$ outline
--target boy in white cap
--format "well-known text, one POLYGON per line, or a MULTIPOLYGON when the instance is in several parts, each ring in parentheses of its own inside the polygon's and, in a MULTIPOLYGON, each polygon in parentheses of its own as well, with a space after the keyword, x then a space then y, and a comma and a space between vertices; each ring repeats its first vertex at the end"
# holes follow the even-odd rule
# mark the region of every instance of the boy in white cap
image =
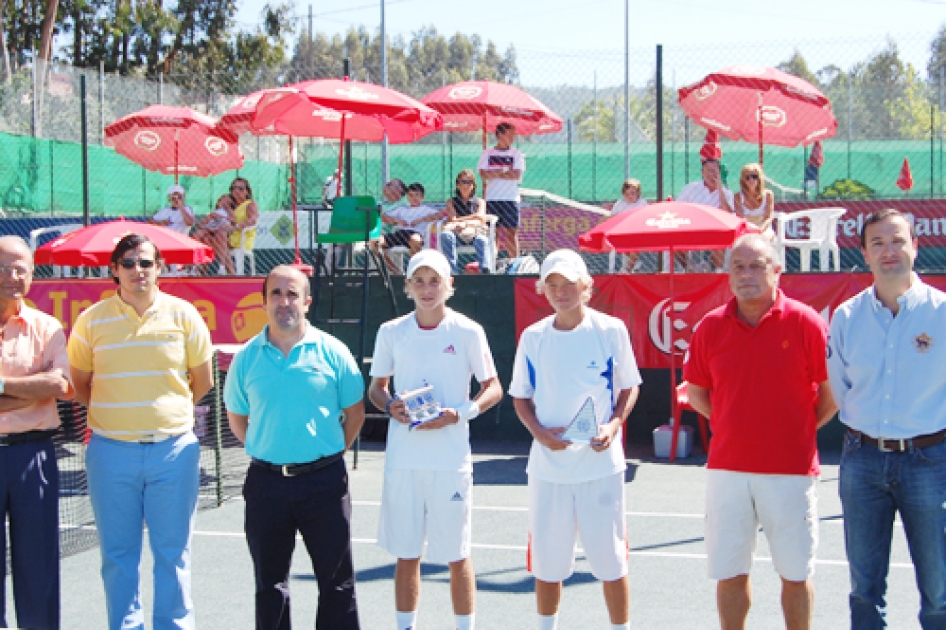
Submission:
POLYGON ((184 205, 185 195, 185 190, 182 186, 175 184, 168 188, 167 193, 169 206, 163 208, 153 215, 151 223, 167 227, 172 230, 187 235, 195 222, 194 210, 188 206, 184 205))
POLYGON ((380 546, 396 556, 395 587, 397 629, 415 629, 420 587, 420 561, 426 536, 428 561, 448 564, 457 630, 474 629, 475 579, 471 559, 472 466, 468 423, 501 399, 502 391, 484 331, 479 324, 445 306, 454 289, 449 261, 439 251, 426 249, 411 257, 406 274, 405 291, 415 303, 415 311, 381 325, 376 339, 371 370, 370 401, 390 416, 387 443, 384 482, 378 540, 380 546), (388 385, 393 375, 398 394, 432 386, 431 397, 441 408, 440 416, 421 424, 412 423, 404 400, 389 393, 388 385), (469 398, 471 376, 477 379, 481 387, 474 399, 469 398))
POLYGON ((535 580, 540 630, 556 630, 563 581, 573 573, 575 537, 579 535, 594 576, 604 583, 604 595, 613 629, 629 629, 629 596, 624 484, 625 461, 620 429, 637 400, 641 380, 625 323, 587 307, 593 283, 583 259, 574 250, 556 250, 543 261, 537 290, 544 295, 556 313, 525 329, 519 341, 509 390, 518 416, 534 438, 527 469, 529 492, 529 564, 535 580))

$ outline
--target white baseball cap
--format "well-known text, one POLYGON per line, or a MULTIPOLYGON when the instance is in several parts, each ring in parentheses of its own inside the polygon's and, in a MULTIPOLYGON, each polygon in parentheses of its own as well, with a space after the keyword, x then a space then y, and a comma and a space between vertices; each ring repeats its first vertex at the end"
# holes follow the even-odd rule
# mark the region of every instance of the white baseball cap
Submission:
POLYGON ((170 186, 167 190, 167 197, 174 193, 179 193, 182 197, 186 196, 186 192, 184 188, 177 184, 175 184, 170 186))
POLYGON ((406 278, 411 278, 419 268, 425 266, 431 268, 443 279, 451 277, 451 267, 449 262, 445 256, 437 250, 431 249, 424 249, 411 257, 406 274, 406 278))
POLYGON ((589 276, 587 267, 583 259, 576 251, 568 249, 560 249, 549 254, 542 264, 540 274, 541 279, 544 283, 548 276, 554 273, 560 274, 570 282, 576 282, 579 278, 589 276))

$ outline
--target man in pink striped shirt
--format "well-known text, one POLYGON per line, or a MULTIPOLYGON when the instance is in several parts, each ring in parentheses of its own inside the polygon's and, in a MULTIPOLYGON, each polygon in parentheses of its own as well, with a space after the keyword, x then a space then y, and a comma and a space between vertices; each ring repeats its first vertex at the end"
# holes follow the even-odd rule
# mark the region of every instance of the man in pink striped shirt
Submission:
MULTIPOLYGON (((2 236, 0 240, 0 507, 0 521, 8 516, 17 628, 58 629, 60 625, 59 550, 58 511, 59 483, 57 462, 52 437, 61 425, 55 399, 71 399, 73 395, 64 332, 58 320, 24 304, 33 275, 32 255, 28 245, 18 236, 2 236)), ((0 583, 0 626, 7 627, 5 604, 6 565, 4 561, 0 583)), ((6 532, 0 527, 0 542, 6 550, 6 532)))

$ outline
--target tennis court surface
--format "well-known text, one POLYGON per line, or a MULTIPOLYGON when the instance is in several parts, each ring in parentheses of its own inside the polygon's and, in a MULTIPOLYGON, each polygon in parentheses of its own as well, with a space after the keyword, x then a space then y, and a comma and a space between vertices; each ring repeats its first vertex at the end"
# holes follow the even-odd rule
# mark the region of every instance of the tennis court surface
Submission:
MULTIPOLYGON (((704 458, 694 457, 671 464, 650 458, 651 449, 639 448, 629 451, 627 482, 632 627, 646 629, 681 629, 716 628, 715 584, 707 579, 703 531, 704 458)), ((536 627, 532 577, 526 570, 527 494, 525 468, 528 444, 478 444, 474 449, 473 558, 477 576, 477 628, 482 629, 526 629, 536 627)), ((252 567, 243 534, 243 502, 235 498, 219 508, 199 511, 193 545, 194 562, 193 587, 198 627, 216 630, 254 627, 254 601, 252 567)), ((375 545, 384 460, 379 445, 369 444, 361 451, 358 469, 352 471, 352 454, 348 455, 353 503, 353 544, 362 627, 369 630, 394 628, 393 559, 375 545)), ((815 582, 816 600, 814 627, 834 630, 847 627, 848 577, 837 488, 837 455, 825 454, 820 492, 821 541, 815 582)), ((63 558, 63 628, 99 630, 105 626, 104 596, 99 575, 98 547, 63 558)), ((560 616, 560 629, 610 628, 600 588, 579 550, 575 574, 565 585, 560 616)), ((919 628, 916 618, 919 602, 902 528, 896 527, 888 596, 890 628, 919 628)), ((784 628, 778 601, 779 581, 773 569, 762 537, 753 571, 754 601, 747 626, 754 630, 784 628)), ((423 564, 423 578, 418 629, 453 629, 447 567, 423 564)), ((318 588, 300 540, 294 558, 291 583, 293 624, 298 628, 313 628, 318 588)), ((147 612, 151 609, 150 557, 146 554, 143 563, 143 598, 147 612)))

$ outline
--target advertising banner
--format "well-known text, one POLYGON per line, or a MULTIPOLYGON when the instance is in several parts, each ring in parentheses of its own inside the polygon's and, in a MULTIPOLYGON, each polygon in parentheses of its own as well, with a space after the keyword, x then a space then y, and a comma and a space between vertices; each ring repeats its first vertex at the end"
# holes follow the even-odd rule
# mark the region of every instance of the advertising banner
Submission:
MULTIPOLYGON (((671 343, 681 354, 687 350, 693 331, 707 312, 729 301, 732 297, 728 283, 728 276, 720 274, 684 274, 674 276, 674 298, 671 304, 669 275, 623 275, 595 277, 594 294, 590 303, 591 307, 621 319, 628 327, 638 364, 643 368, 669 368, 671 343)), ((810 305, 827 321, 838 306, 870 285, 873 280, 871 274, 799 274, 782 276, 780 286, 786 295, 810 305)), ((515 305, 517 338, 525 328, 553 312, 545 297, 536 293, 534 279, 516 280, 515 305)), ((946 291, 946 277, 924 277, 925 282, 946 291)))

